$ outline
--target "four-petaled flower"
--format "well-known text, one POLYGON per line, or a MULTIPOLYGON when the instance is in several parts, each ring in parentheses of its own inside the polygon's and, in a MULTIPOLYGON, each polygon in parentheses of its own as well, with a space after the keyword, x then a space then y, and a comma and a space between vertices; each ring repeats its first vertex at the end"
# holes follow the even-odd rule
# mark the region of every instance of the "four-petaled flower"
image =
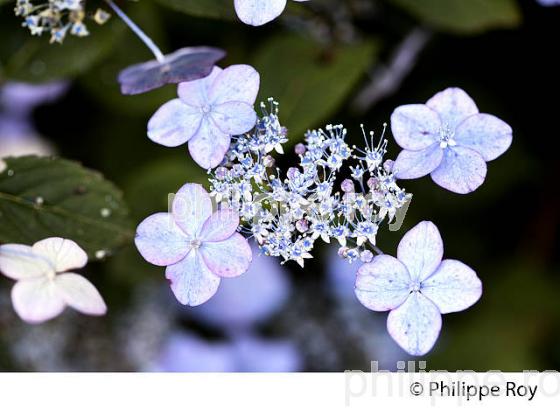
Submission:
POLYGON ((11 295, 14 308, 17 314, 24 320, 30 323, 40 323, 58 316, 67 305, 82 313, 90 315, 104 315, 107 309, 102 297, 94 286, 82 276, 75 273, 61 273, 84 267, 88 259, 86 254, 74 241, 55 237, 42 240, 31 246, 16 244, 9 244, 0 246, 0 271, 6 276, 17 281, 12 290, 11 295))
POLYGON ((171 206, 171 213, 157 213, 147 218, 138 226, 135 241, 138 250, 147 261, 157 266, 166 266, 166 276, 177 299, 184 305, 196 306, 205 302, 215 294, 222 277, 231 278, 246 272, 252 260, 252 252, 247 240, 236 231, 239 224, 238 213, 230 209, 223 209, 212 213, 212 202, 207 192, 199 184, 186 184, 176 193, 171 206))
MULTIPOLYGON (((277 18, 284 10, 287 4, 287 0, 235 0, 235 9, 238 16, 245 24, 256 26, 261 26, 277 18)), ((297 2, 303 2, 309 0, 293 0, 297 2)))
POLYGON ((405 234, 399 244, 397 253, 398 259, 388 255, 380 255, 375 257, 372 262, 363 265, 358 272, 355 292, 360 302, 366 307, 375 311, 390 311, 387 322, 387 327, 390 335, 404 350, 413 355, 423 355, 430 351, 437 339, 442 325, 441 314, 462 311, 478 301, 482 293, 482 285, 476 274, 471 268, 459 261, 448 259, 442 261, 443 253, 443 243, 437 227, 431 222, 423 221, 405 234))
POLYGON ((426 104, 415 104, 398 107, 391 116, 391 127, 396 142, 404 149, 398 156, 393 169, 396 177, 400 179, 415 179, 429 174, 437 184, 453 192, 464 194, 474 191, 484 182, 487 170, 486 162, 494 160, 508 149, 512 141, 512 129, 508 124, 492 115, 479 113, 478 109, 473 100, 460 88, 449 88, 433 96, 426 104))
POLYGON ((208 77, 193 81, 180 83, 178 87, 179 98, 167 102, 153 115, 148 124, 148 135, 151 140, 164 146, 175 147, 189 142, 189 151, 193 159, 202 167, 208 169, 218 166, 229 148, 231 136, 245 133, 255 126, 257 118, 253 106, 259 90, 260 80, 258 72, 248 65, 235 65, 222 70, 216 66, 208 77))

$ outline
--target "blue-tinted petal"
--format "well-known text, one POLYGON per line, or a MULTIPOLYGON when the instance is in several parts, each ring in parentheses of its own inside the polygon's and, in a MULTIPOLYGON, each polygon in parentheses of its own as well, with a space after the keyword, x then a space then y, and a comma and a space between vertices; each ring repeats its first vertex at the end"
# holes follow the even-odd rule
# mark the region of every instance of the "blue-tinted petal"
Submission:
POLYGON ((223 70, 216 65, 208 76, 196 80, 180 83, 178 87, 178 97, 185 103, 200 109, 208 105, 209 103, 209 93, 212 85, 217 77, 223 70))
POLYGON ((229 102, 214 106, 212 113, 212 119, 218 128, 224 133, 230 135, 240 135, 253 129, 257 120, 257 115, 252 105, 242 102, 229 102))
POLYGON ((460 146, 470 148, 477 152, 483 157, 485 161, 490 161, 495 159, 504 153, 510 146, 512 142, 512 128, 506 123, 500 119, 492 115, 486 114, 476 114, 466 119, 458 125, 454 137, 455 142, 460 146))
POLYGON ((393 309, 397 307, 403 303, 409 295, 410 291, 411 279, 406 267, 397 259, 388 255, 379 255, 374 258, 372 262, 363 265, 358 271, 355 286, 355 292, 358 299, 363 305, 369 309, 376 311, 385 311, 393 309))
POLYGON ((443 242, 437 226, 429 221, 422 221, 406 233, 401 240, 398 246, 397 253, 398 258, 407 268, 411 278, 417 281, 421 281, 430 276, 438 268, 443 256, 443 242))
POLYGON ((442 314, 461 311, 466 309, 471 306, 479 300, 482 294, 482 283, 473 270, 462 262, 454 260, 444 260, 440 265, 434 274, 423 282, 421 292, 437 306, 442 314))
POLYGON ((463 90, 459 88, 447 88, 447 89, 438 93, 431 98, 426 104, 428 106, 439 114, 443 123, 452 130, 454 130, 456 126, 466 118, 479 112, 477 106, 468 94, 463 90))
POLYGON ((398 107, 391 116, 391 127, 392 133, 396 141, 401 148, 415 151, 424 149, 439 141, 442 123, 438 114, 427 106, 422 104, 413 104, 398 107))
POLYGON ((387 323, 387 328, 390 335, 407 353, 417 356, 423 355, 429 352, 434 345, 440 333, 442 322, 441 315, 435 304, 418 292, 413 292, 407 300, 396 309, 391 311, 388 316, 387 323))
POLYGON ((183 103, 180 99, 173 99, 160 107, 148 122, 148 137, 153 141, 159 144, 169 147, 175 147, 185 143, 199 130, 203 115, 199 109, 183 103))
POLYGON ((443 158, 443 151, 438 143, 435 143, 430 146, 422 150, 416 151, 403 150, 399 154, 393 166, 393 171, 396 178, 401 179, 413 179, 420 178, 429 174, 439 166, 443 158))
POLYGON ((283 11, 288 0, 235 0, 235 10, 240 20, 246 24, 256 26, 261 26, 277 18, 283 11))
POLYGON ((260 75, 254 68, 248 65, 232 65, 225 69, 217 75, 211 87, 209 94, 209 101, 213 104, 219 105, 229 102, 242 102, 252 106, 256 99, 260 85, 260 75))
POLYGON ((198 237, 203 225, 212 214, 212 202, 210 197, 206 190, 199 184, 187 183, 175 194, 172 204, 172 212, 175 223, 192 239, 198 239, 198 237))
POLYGON ((207 267, 215 274, 221 277, 226 277, 230 278, 238 276, 246 272, 248 269, 252 260, 252 252, 247 240, 243 236, 238 233, 234 233, 231 237, 223 241, 217 242, 204 242, 200 248, 200 253, 207 267))
POLYGON ((204 119, 197 133, 193 136, 189 142, 189 151, 194 161, 203 168, 208 169, 217 167, 222 161, 230 145, 231 136, 221 131, 215 123, 210 119, 204 119))
POLYGON ((475 151, 465 147, 455 146, 456 147, 446 149, 444 153, 444 157, 440 165, 431 174, 433 181, 442 187, 456 193, 465 194, 472 192, 478 188, 484 182, 487 171, 487 167, 486 163, 481 155, 475 151))

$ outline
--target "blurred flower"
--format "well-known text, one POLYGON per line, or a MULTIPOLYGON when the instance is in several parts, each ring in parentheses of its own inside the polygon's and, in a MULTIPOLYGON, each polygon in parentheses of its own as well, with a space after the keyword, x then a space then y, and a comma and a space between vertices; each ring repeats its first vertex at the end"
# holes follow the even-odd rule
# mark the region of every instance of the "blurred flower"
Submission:
POLYGON ((540 4, 543 6, 555 6, 560 5, 560 0, 537 0, 539 4, 540 4))
POLYGON ((221 49, 209 47, 186 47, 178 50, 170 54, 163 56, 163 61, 153 60, 130 66, 120 72, 118 78, 121 88, 121 92, 126 95, 131 95, 143 93, 163 86, 167 84, 176 84, 182 82, 196 80, 208 76, 212 70, 216 62, 225 57, 225 52, 221 49))
POLYGON ((19 82, 6 82, 0 89, 0 106, 3 112, 2 117, 16 117, 21 118, 27 115, 39 105, 45 104, 57 100, 68 88, 68 83, 61 81, 42 84, 31 84, 19 82))
POLYGON ((252 258, 252 252, 247 240, 236 231, 239 224, 238 214, 234 210, 225 209, 212 213, 212 203, 208 193, 198 184, 186 184, 178 191, 173 200, 171 213, 157 213, 147 218, 138 226, 135 241, 138 250, 147 261, 158 266, 166 266, 166 276, 178 301, 184 305, 195 306, 204 303, 216 293, 222 277, 230 278, 241 275, 248 269, 252 258))
POLYGON ((220 164, 230 145, 231 135, 240 135, 252 129, 255 125, 257 117, 253 107, 259 88, 260 80, 259 75, 252 67, 245 65, 235 65, 222 70, 216 66, 207 78, 179 84, 178 91, 179 98, 171 100, 162 106, 148 122, 148 135, 151 140, 164 146, 173 147, 189 142, 189 150, 193 159, 203 168, 213 168, 220 164))
POLYGON ((208 342, 188 333, 178 332, 171 335, 163 347, 160 357, 152 370, 170 372, 289 372, 298 371, 301 367, 301 358, 295 345, 288 341, 269 341, 247 334, 235 338, 228 342, 208 342))
POLYGON ((413 355, 423 355, 429 352, 438 338, 442 323, 441 314, 463 311, 478 301, 482 292, 482 285, 476 274, 470 267, 456 260, 443 260, 443 243, 437 227, 432 222, 424 221, 417 225, 405 234, 399 244, 397 253, 398 259, 388 255, 379 255, 370 263, 364 264, 358 271, 356 282, 356 294, 361 303, 369 309, 376 311, 391 311, 388 316, 387 327, 390 335, 404 350, 413 355))
POLYGON ((24 320, 30 323, 40 323, 58 316, 67 305, 82 313, 92 315, 104 315, 107 309, 105 303, 95 287, 82 276, 74 273, 57 274, 70 270, 84 267, 87 262, 87 255, 76 243, 70 240, 59 238, 48 238, 35 243, 33 246, 10 244, 0 246, 0 272, 6 276, 17 281, 12 290, 12 300, 15 311, 24 320))
MULTIPOLYGON (((237 14, 241 21, 248 25, 259 26, 263 25, 277 18, 284 10, 288 0, 235 0, 235 9, 237 14)), ((309 1, 307 0, 293 0, 299 2, 309 1)))
POLYGON ((400 179, 412 179, 419 178, 431 173, 432 179, 439 185, 453 192, 464 194, 474 191, 484 182, 487 170, 486 162, 496 159, 508 149, 512 141, 512 129, 508 124, 494 116, 480 113, 474 102, 461 88, 449 88, 433 96, 426 104, 405 105, 397 108, 391 116, 391 126, 395 140, 404 149, 397 158, 394 165, 396 177, 400 179))
POLYGON ((232 331, 249 328, 267 319, 280 309, 287 299, 291 290, 287 274, 275 258, 269 257, 261 254, 254 258, 247 272, 234 281, 225 281, 212 299, 203 305, 189 311, 190 315, 201 322, 232 331))

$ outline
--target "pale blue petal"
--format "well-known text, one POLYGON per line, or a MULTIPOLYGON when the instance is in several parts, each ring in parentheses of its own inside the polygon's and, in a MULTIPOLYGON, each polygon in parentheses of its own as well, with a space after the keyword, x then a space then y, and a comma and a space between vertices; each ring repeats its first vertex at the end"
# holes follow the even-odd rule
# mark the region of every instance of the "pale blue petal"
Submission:
POLYGON ((447 89, 438 93, 431 98, 426 104, 428 106, 439 114, 443 123, 452 130, 454 130, 456 126, 466 118, 479 112, 477 106, 468 94, 463 90, 459 88, 447 88, 447 89))
POLYGON ((222 132, 212 120, 205 119, 197 133, 189 142, 189 151, 194 161, 203 168, 208 169, 217 167, 222 161, 230 145, 231 137, 227 134, 222 132))
POLYGON ((248 242, 241 234, 235 233, 229 238, 220 242, 204 242, 200 248, 200 253, 204 260, 207 267, 216 275, 229 278, 241 275, 247 271, 252 260, 252 251, 248 242))
POLYGON ((379 255, 374 258, 372 262, 362 265, 357 274, 355 286, 355 292, 358 299, 363 305, 369 309, 376 311, 385 311, 393 309, 402 304, 410 294, 411 279, 406 267, 397 259, 388 255, 379 255))
POLYGON ((209 270, 198 251, 191 251, 184 259, 177 263, 166 268, 166 277, 170 282, 171 288, 177 299, 181 304, 191 306, 196 306, 206 302, 216 293, 220 283, 220 278, 209 270))
POLYGON ((153 141, 161 145, 169 147, 175 147, 185 143, 196 133, 200 126, 203 116, 200 109, 185 104, 179 99, 174 99, 161 106, 151 118, 148 123, 148 137, 153 141))
POLYGON ((458 125, 454 138, 457 145, 470 148, 479 153, 483 157, 485 161, 490 161, 495 159, 504 153, 510 146, 512 142, 512 128, 506 123, 500 119, 490 114, 477 114, 466 119, 458 125))
POLYGON ((400 152, 393 166, 393 171, 396 178, 401 179, 413 179, 420 178, 429 174, 439 166, 443 158, 443 151, 438 143, 434 143, 434 144, 420 151, 414 151, 404 150, 400 152))
POLYGON ((192 81, 180 83, 178 87, 178 95, 181 101, 186 104, 201 109, 209 104, 209 93, 212 85, 218 76, 223 70, 215 65, 210 74, 203 78, 192 81))
POLYGON ((209 100, 212 105, 218 105, 234 101, 239 102, 243 102, 249 105, 254 105, 260 86, 260 75, 254 68, 248 65, 232 65, 223 70, 215 79, 209 92, 209 100))
POLYGON ((438 268, 443 256, 443 243, 438 229, 435 224, 429 221, 422 221, 406 233, 401 240, 398 246, 397 255, 398 259, 407 267, 410 275, 413 280, 421 281, 430 276, 438 268))
POLYGON ((235 0, 235 10, 240 20, 246 24, 256 26, 261 26, 277 18, 283 11, 288 0, 235 0))
POLYGON ((466 194, 474 191, 484 182, 487 171, 487 167, 486 163, 481 155, 475 151, 464 147, 454 146, 456 147, 446 149, 444 153, 444 157, 439 167, 432 172, 431 176, 434 182, 444 188, 456 193, 462 194, 466 194))
POLYGON ((212 202, 210 197, 204 188, 199 184, 187 183, 174 196, 172 204, 172 212, 175 223, 191 238, 197 238, 203 225, 212 214, 212 202))
POLYGON ((391 116, 391 128, 393 136, 400 147, 404 149, 415 151, 424 149, 439 141, 440 138, 441 122, 439 115, 434 111, 425 105, 421 104, 413 104, 398 107, 391 116))
POLYGON ((212 216, 206 220, 201 230, 199 237, 200 240, 206 242, 216 242, 225 240, 232 236, 236 231, 239 225, 239 217, 238 212, 231 209, 223 209, 212 214, 212 216))
POLYGON ((442 324, 441 314, 435 304, 418 292, 413 292, 407 300, 400 306, 389 313, 387 321, 387 328, 390 335, 407 353, 417 356, 423 355, 429 352, 434 345, 439 335, 442 324))
POLYGON ((223 133, 231 135, 240 135, 253 129, 257 120, 257 115, 252 105, 242 102, 236 102, 234 101, 221 104, 214 107, 211 115, 214 122, 223 133))
POLYGON ((186 256, 189 250, 189 237, 180 228, 169 213, 157 213, 146 218, 137 228, 135 239, 136 246, 141 255, 149 262, 155 265, 162 266, 166 266, 176 263, 186 256))
POLYGON ((434 274, 424 281, 422 284, 421 292, 437 306, 442 314, 461 311, 466 309, 476 303, 480 298, 482 294, 482 284, 475 272, 470 267, 459 261, 453 260, 444 260, 434 274))

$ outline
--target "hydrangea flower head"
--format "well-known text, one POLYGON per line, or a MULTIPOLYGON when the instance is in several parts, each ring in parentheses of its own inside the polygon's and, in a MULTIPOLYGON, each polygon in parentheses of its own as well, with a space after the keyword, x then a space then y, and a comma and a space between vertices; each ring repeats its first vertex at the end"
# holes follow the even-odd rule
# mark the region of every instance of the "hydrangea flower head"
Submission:
POLYGON ((155 59, 142 63, 130 66, 120 72, 118 78, 121 88, 121 92, 126 95, 133 95, 143 93, 163 86, 167 84, 175 84, 187 81, 193 81, 208 76, 211 72, 216 62, 220 60, 225 56, 225 52, 221 49, 209 47, 186 47, 178 50, 170 54, 163 56, 163 60, 159 61, 155 59))
MULTIPOLYGON (((235 9, 240 20, 246 24, 254 26, 261 26, 275 19, 282 14, 287 4, 287 0, 235 0, 235 9)), ((293 0, 299 2, 309 1, 307 0, 293 0)))
POLYGON ((248 65, 235 65, 222 70, 216 66, 207 78, 179 84, 178 97, 164 104, 151 118, 148 125, 148 137, 156 143, 170 147, 175 147, 188 142, 190 155, 203 168, 213 168, 220 164, 229 148, 231 135, 240 135, 252 129, 255 125, 257 118, 253 105, 259 89, 260 79, 258 72, 248 65))
POLYGON ((484 182, 487 171, 486 162, 496 159, 508 149, 512 141, 512 130, 510 126, 493 115, 480 113, 475 103, 461 88, 449 88, 433 96, 426 104, 415 104, 398 107, 391 116, 391 126, 395 140, 403 149, 395 161, 394 168, 395 176, 400 179, 416 179, 429 174, 437 184, 453 192, 464 194, 474 191, 484 182))
POLYGON ((6 276, 17 281, 12 290, 11 296, 15 311, 23 320, 32 323, 40 323, 58 316, 67 305, 82 313, 90 315, 104 315, 107 309, 102 297, 94 286, 82 276, 67 271, 84 267, 88 259, 86 253, 72 240, 54 237, 42 240, 31 246, 16 244, 9 244, 0 246, 0 272, 6 276))
POLYGON ((390 311, 387 322, 387 327, 390 335, 405 351, 412 355, 424 355, 430 351, 438 338, 442 323, 441 314, 463 311, 478 301, 482 293, 482 285, 476 274, 471 268, 459 261, 448 259, 442 261, 443 253, 443 243, 437 227, 431 222, 423 221, 406 233, 398 245, 397 258, 387 255, 378 255, 369 263, 363 265, 358 272, 355 292, 360 302, 369 309, 376 311, 390 311))
POLYGON ((194 306, 204 303, 215 294, 222 278, 239 276, 247 270, 252 259, 252 252, 247 240, 236 231, 239 224, 238 213, 230 209, 223 209, 212 213, 212 202, 207 192, 199 184, 186 184, 178 191, 173 200, 170 213, 157 213, 147 218, 138 226, 135 241, 138 250, 147 261, 158 266, 166 266, 166 278, 171 282, 171 288, 179 302, 185 305, 194 306))

